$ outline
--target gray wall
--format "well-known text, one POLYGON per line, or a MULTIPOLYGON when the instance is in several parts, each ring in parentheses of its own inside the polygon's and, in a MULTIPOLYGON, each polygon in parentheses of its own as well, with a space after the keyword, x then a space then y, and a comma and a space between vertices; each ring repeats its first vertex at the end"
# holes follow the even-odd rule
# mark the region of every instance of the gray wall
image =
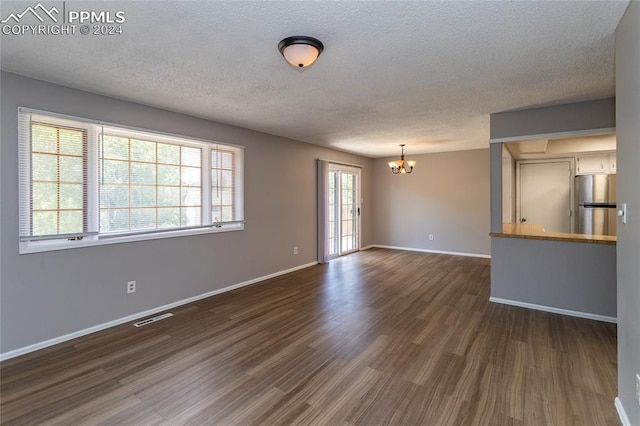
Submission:
POLYGON ((611 245, 503 238, 492 238, 492 258, 491 273, 491 296, 510 300, 611 317, 616 317, 616 247, 611 245))
POLYGON ((515 162, 512 155, 506 147, 505 144, 502 144, 502 183, 503 181, 502 190, 502 217, 503 223, 513 223, 515 219, 514 217, 515 191, 515 162))
POLYGON ((640 177, 640 79, 640 3, 632 1, 617 30, 616 45, 617 139, 618 180, 617 191, 619 203, 628 203, 629 220, 627 224, 618 223, 618 262, 617 266, 618 280, 618 394, 632 425, 640 425, 640 407, 634 397, 635 385, 634 374, 640 374, 640 193, 639 189, 640 177))
MULTIPOLYGON (((311 262, 316 261, 316 158, 320 157, 363 165, 363 195, 366 207, 371 201, 371 160, 365 158, 261 133, 169 112, 67 88, 6 73, 1 74, 1 182, 2 186, 0 234, 1 260, 0 351, 3 353, 200 294, 311 262), (245 231, 174 238, 25 255, 18 255, 17 106, 22 106, 153 130, 242 145, 246 146, 245 159, 245 215, 247 222, 245 231), (127 296, 125 286, 128 280, 137 280, 137 293, 127 296), (293 246, 299 246, 299 255, 292 255, 293 246)), ((372 244, 372 210, 364 208, 363 212, 362 245, 372 244)))
POLYGON ((503 212, 502 208, 503 204, 503 176, 502 155, 503 143, 492 143, 490 146, 490 216, 491 232, 502 232, 503 216, 503 212))
MULTIPOLYGON (((572 310, 582 313, 615 317, 616 281, 615 246, 604 246, 588 243, 550 242, 499 237, 492 237, 491 250, 491 297, 518 302, 531 303, 553 308, 572 310), (584 270, 594 272, 584 275, 584 270)), ((613 98, 597 101, 576 103, 552 107, 495 114, 491 114, 491 138, 525 138, 539 134, 588 131, 615 127, 613 98)), ((503 182, 502 143, 492 143, 490 147, 491 155, 491 231, 500 233, 502 226, 502 188, 503 182)))
POLYGON ((587 129, 603 129, 615 127, 615 98, 604 99, 547 107, 490 114, 490 139, 510 138, 520 136, 527 136, 578 131, 587 129))
POLYGON ((489 219, 489 149, 406 156, 411 160, 417 160, 417 165, 412 174, 402 175, 393 175, 386 163, 399 157, 373 160, 373 183, 374 205, 373 240, 375 244, 401 247, 486 255, 490 254, 489 219), (434 235, 433 242, 428 239, 429 233, 434 235))

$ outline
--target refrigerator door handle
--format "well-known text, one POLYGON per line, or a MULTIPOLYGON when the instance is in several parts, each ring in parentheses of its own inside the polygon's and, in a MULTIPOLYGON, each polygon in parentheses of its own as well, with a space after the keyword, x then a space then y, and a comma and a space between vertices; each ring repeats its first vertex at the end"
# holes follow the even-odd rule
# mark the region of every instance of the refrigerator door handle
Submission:
POLYGON ((583 204, 585 205, 580 205, 580 207, 587 208, 616 208, 616 205, 614 204, 599 204, 601 205, 595 204, 583 204))

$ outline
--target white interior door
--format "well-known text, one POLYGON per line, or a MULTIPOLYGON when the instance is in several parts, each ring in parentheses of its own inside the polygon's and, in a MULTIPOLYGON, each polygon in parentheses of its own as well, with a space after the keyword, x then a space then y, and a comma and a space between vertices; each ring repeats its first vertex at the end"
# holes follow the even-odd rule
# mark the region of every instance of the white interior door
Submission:
POLYGON ((571 161, 557 161, 553 162, 528 162, 519 164, 520 188, 519 222, 523 222, 542 225, 546 232, 571 232, 571 161))
POLYGON ((329 183, 328 188, 329 194, 328 241, 329 253, 331 257, 339 256, 359 250, 360 246, 360 170, 343 166, 331 165, 329 173, 329 183))

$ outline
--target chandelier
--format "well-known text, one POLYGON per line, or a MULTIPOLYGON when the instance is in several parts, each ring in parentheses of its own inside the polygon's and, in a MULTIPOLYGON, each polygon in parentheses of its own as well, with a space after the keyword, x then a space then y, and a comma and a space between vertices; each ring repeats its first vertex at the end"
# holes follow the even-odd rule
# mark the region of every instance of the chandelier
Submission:
POLYGON ((412 172, 414 167, 417 162, 413 160, 405 162, 404 155, 404 148, 405 144, 400 144, 402 151, 400 160, 393 161, 388 163, 389 166, 394 174, 407 174, 412 172))

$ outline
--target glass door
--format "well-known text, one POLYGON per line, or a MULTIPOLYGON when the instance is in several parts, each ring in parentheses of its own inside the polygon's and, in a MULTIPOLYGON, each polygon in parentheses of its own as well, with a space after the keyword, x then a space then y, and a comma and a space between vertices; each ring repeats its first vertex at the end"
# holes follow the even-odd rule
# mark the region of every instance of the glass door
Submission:
POLYGON ((329 193, 328 242, 330 256, 334 257, 344 255, 359 250, 360 246, 360 169, 336 165, 331 165, 329 172, 329 182, 328 189, 329 193))

